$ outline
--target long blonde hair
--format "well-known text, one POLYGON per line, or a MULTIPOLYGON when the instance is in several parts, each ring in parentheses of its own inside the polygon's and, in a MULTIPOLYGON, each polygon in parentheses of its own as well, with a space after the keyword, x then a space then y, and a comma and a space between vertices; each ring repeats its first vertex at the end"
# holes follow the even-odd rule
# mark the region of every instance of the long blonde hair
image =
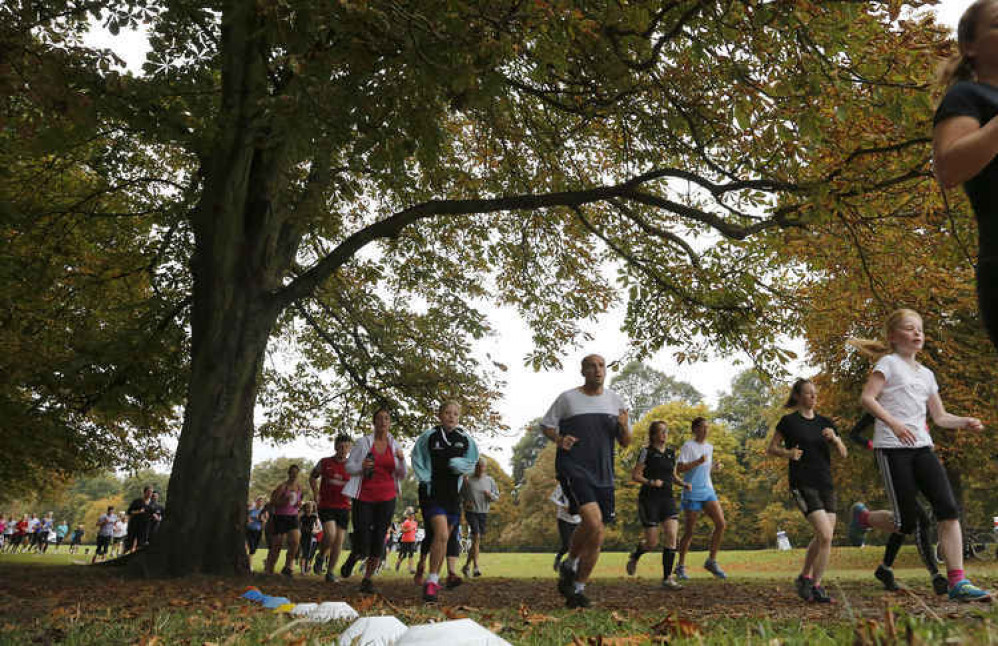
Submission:
POLYGON ((890 314, 884 324, 884 335, 883 340, 875 340, 853 337, 848 338, 846 343, 854 348, 861 354, 875 361, 894 351, 890 341, 891 332, 896 329, 904 318, 910 316, 922 320, 920 314, 912 309, 900 308, 890 314))
POLYGON ((945 61, 940 67, 938 75, 939 85, 946 89, 960 81, 974 80, 976 74, 973 59, 965 54, 970 44, 975 40, 983 9, 996 0, 976 0, 963 13, 958 23, 957 30, 957 36, 958 52, 945 61))

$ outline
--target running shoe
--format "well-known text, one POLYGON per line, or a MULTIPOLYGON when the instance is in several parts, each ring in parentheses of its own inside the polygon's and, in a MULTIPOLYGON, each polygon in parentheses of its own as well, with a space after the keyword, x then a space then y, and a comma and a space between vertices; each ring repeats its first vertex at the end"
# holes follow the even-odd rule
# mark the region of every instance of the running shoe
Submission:
POLYGON ((293 570, 289 567, 285 567, 281 572, 282 575, 288 578, 293 578, 293 570))
POLYGON ((632 552, 626 564, 626 571, 629 576, 635 576, 638 560, 632 552))
POLYGON ((684 581, 689 580, 689 576, 687 574, 685 569, 685 565, 678 565, 675 569, 675 575, 676 579, 680 581, 684 581))
POLYGON ((834 603, 834 599, 820 586, 812 586, 812 601, 818 603, 827 603, 829 604, 834 603))
POLYGON ((463 579, 461 577, 454 574, 449 574, 446 580, 445 587, 450 590, 459 586, 463 583, 463 579))
POLYGON ((438 582, 428 581, 423 585, 423 592, 422 597, 424 602, 429 603, 436 603, 438 599, 438 595, 441 588, 438 582))
POLYGON ((559 567, 558 591, 567 599, 573 593, 576 573, 569 560, 563 560, 559 567))
POLYGON ((482 573, 481 572, 478 568, 475 568, 473 571, 473 576, 477 578, 477 577, 481 577, 482 573))
POLYGON ((671 578, 663 579, 662 586, 665 589, 672 590, 676 591, 681 590, 685 587, 679 583, 671 578))
POLYGON ((892 592, 900 590, 901 588, 896 581, 892 570, 881 563, 875 571, 875 577, 882 582, 885 589, 892 592))
POLYGON ((417 585, 422 586, 424 582, 424 572, 425 566, 423 561, 419 561, 416 571, 414 575, 414 581, 417 585))
POLYGON ((728 577, 714 559, 707 559, 704 563, 704 568, 709 572, 715 576, 715 578, 722 579, 722 580, 728 577))
POLYGON ((981 589, 974 585, 967 579, 963 579, 950 588, 948 593, 949 599, 964 602, 971 602, 975 601, 984 602, 992 602, 991 593, 981 589))
POLYGON ((313 570, 314 574, 319 575, 322 573, 324 564, 324 558, 321 556, 317 556, 314 563, 313 570))
POLYGON ((562 555, 558 554, 556 554, 553 564, 553 568, 555 572, 559 572, 559 567, 562 560, 562 555))
POLYGON ((806 602, 809 602, 813 600, 813 589, 812 580, 804 577, 799 574, 795 581, 796 591, 799 597, 806 602))
POLYGON ((863 502, 857 502, 852 506, 851 513, 851 518, 848 529, 848 539, 850 544, 854 546, 862 546, 865 541, 865 533, 868 528, 864 527, 860 520, 860 515, 868 509, 863 502))
POLYGON ((571 609, 582 608, 587 608, 591 606, 591 602, 587 596, 582 592, 573 592, 566 597, 566 606, 571 609))
POLYGON ((470 566, 467 562, 462 568, 462 572, 464 576, 464 578, 470 578, 471 574, 470 573, 470 566))
POLYGON ((356 561, 352 553, 343 564, 340 569, 340 573, 343 578, 349 578, 356 563, 356 561))
POLYGON ((330 571, 325 574, 325 581, 328 583, 335 583, 337 580, 335 574, 331 571, 330 571))
POLYGON ((945 575, 937 573, 932 577, 932 586, 936 595, 944 595, 948 593, 948 581, 945 575))
POLYGON ((374 593, 374 588, 373 583, 371 579, 364 577, 360 583, 360 592, 365 593, 374 593))

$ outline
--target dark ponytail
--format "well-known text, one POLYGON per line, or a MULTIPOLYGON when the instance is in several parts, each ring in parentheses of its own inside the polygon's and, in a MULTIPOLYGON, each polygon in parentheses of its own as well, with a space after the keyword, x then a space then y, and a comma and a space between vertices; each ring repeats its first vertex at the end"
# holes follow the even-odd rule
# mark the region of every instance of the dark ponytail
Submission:
POLYGON ((977 0, 970 5, 961 16, 957 28, 957 38, 958 52, 951 57, 940 66, 937 80, 944 90, 957 82, 974 80, 976 76, 973 59, 966 55, 967 48, 976 38, 978 26, 982 18, 982 10, 996 0, 977 0))
POLYGON ((796 408, 799 403, 802 391, 804 385, 813 383, 808 379, 800 378, 796 380, 791 389, 787 400, 784 405, 784 408, 791 409, 796 408))

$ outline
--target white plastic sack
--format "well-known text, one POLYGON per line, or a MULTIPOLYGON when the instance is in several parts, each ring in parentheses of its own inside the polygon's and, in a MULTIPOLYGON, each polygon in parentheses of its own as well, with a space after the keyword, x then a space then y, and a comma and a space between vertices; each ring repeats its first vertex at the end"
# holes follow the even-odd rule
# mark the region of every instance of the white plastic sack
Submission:
POLYGON ((317 609, 317 603, 301 603, 294 606, 290 611, 291 615, 300 617, 309 615, 317 609))
POLYGON ((333 620, 351 620, 356 619, 359 615, 350 605, 344 602, 321 602, 312 611, 308 613, 308 617, 312 622, 323 623, 333 620))
POLYGON ((396 646, 427 646, 443 644, 450 646, 511 646, 510 643, 501 638, 471 619, 462 619, 451 621, 419 625, 411 627, 395 642, 396 646))
POLYGON ((397 640, 407 629, 406 625, 393 616, 363 617, 356 621, 345 631, 341 634, 337 643, 341 646, 393 646, 397 640))

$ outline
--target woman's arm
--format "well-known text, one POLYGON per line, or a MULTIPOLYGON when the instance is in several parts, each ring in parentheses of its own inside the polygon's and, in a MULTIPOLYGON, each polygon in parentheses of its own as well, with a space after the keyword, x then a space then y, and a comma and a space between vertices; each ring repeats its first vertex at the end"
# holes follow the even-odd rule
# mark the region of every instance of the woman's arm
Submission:
POLYGON ((804 452, 799 448, 786 449, 782 446, 784 439, 783 435, 779 430, 775 429, 765 452, 769 455, 784 458, 788 458, 792 460, 799 460, 804 452))
POLYGON ((946 118, 935 126, 933 136, 933 147, 934 169, 937 178, 944 188, 952 188, 971 179, 980 173, 998 153, 998 118, 993 118, 982 126, 975 117, 959 115, 946 118))
POLYGON ((641 458, 639 453, 639 459, 634 466, 631 473, 631 481, 641 484, 646 484, 650 482, 643 475, 645 463, 641 458))
POLYGON ((861 396, 861 402, 864 408, 887 425, 898 438, 901 443, 908 445, 913 444, 915 440, 914 434, 903 424, 893 417, 877 400, 886 384, 886 377, 876 369, 868 378, 861 396))

